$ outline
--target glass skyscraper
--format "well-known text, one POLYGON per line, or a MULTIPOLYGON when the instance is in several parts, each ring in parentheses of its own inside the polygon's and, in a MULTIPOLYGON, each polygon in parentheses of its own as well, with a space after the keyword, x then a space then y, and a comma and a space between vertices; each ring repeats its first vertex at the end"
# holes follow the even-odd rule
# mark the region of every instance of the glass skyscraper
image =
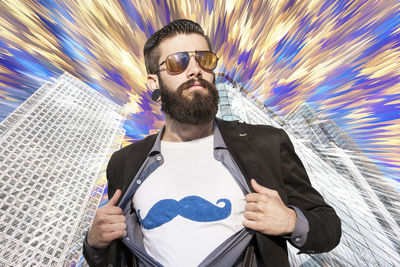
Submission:
POLYGON ((104 168, 111 153, 120 147, 124 133, 123 129, 124 115, 121 108, 71 75, 64 72, 54 83, 47 83, 40 88, 4 120, 0 124, 0 266, 67 266, 80 258, 83 234, 90 224, 93 214, 97 207, 105 187, 104 168))
POLYGON ((220 107, 218 117, 228 120, 239 120, 254 124, 266 124, 285 129, 293 142, 296 152, 301 159, 308 173, 312 184, 324 197, 327 202, 334 207, 342 221, 342 238, 340 244, 331 252, 313 255, 297 254, 298 250, 289 245, 289 257, 292 266, 400 266, 400 238, 399 215, 400 211, 399 198, 399 185, 383 176, 370 159, 366 157, 352 139, 346 134, 331 120, 321 114, 316 114, 311 107, 306 104, 301 104, 283 118, 257 101, 254 97, 232 81, 224 80, 217 85, 220 96, 220 107))

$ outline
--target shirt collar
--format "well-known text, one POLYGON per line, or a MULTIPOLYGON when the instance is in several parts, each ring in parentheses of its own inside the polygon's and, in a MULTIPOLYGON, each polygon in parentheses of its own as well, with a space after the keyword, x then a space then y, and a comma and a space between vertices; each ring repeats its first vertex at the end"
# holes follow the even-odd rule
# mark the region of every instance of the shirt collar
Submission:
POLYGON ((224 141, 220 131, 216 122, 216 120, 214 120, 214 149, 220 148, 224 148, 226 149, 227 147, 224 141))
POLYGON ((161 150, 161 138, 165 130, 165 125, 164 125, 160 132, 157 135, 155 142, 148 155, 149 156, 151 156, 155 154, 159 154, 161 150))
MULTIPOLYGON (((223 139, 220 131, 216 122, 216 120, 214 120, 214 126, 213 130, 214 140, 214 149, 223 148, 227 148, 225 143, 223 139)), ((156 140, 153 146, 148 155, 149 156, 156 154, 159 154, 161 151, 161 138, 165 130, 165 125, 164 125, 160 132, 157 135, 156 140)))

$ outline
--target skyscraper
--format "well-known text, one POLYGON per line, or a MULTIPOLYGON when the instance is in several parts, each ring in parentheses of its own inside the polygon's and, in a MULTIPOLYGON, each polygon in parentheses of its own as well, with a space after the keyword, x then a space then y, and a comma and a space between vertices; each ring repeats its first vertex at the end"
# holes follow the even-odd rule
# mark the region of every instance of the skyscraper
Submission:
POLYGON ((0 266, 61 266, 79 258, 83 233, 90 223, 90 218, 97 206, 104 189, 104 167, 111 152, 119 148, 124 134, 122 127, 125 115, 120 107, 68 73, 64 73, 53 83, 47 83, 40 88, 4 120, 0 124, 0 266))
POLYGON ((394 181, 386 178, 369 158, 365 155, 354 141, 330 119, 322 114, 318 114, 308 105, 303 103, 292 110, 285 118, 289 130, 299 138, 308 140, 309 147, 311 144, 315 152, 328 163, 337 170, 340 175, 344 177, 356 187, 371 211, 385 230, 385 234, 400 254, 400 237, 399 233, 400 227, 400 208, 399 191, 396 190, 394 181))
POLYGON ((286 117, 282 118, 266 107, 234 82, 228 79, 222 80, 217 86, 220 93, 220 104, 225 106, 218 111, 218 117, 230 120, 235 119, 258 124, 266 124, 282 128, 289 134, 298 155, 301 159, 306 169, 312 184, 324 197, 327 202, 334 207, 342 221, 342 238, 340 244, 331 252, 314 255, 297 255, 297 250, 289 245, 289 253, 290 263, 295 266, 400 266, 399 237, 400 230, 398 220, 398 215, 400 211, 399 196, 394 184, 382 175, 371 161, 367 158, 353 141, 331 120, 323 116, 317 116, 310 106, 303 104, 297 107, 286 117))

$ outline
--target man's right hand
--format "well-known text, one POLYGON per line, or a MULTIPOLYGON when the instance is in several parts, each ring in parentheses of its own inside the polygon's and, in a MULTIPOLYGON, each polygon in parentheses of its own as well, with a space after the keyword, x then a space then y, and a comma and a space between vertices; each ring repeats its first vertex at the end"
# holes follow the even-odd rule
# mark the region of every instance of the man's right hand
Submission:
POLYGON ((121 195, 121 191, 119 188, 114 194, 107 204, 100 208, 96 211, 92 225, 88 233, 87 237, 87 241, 88 245, 94 248, 98 249, 102 249, 107 247, 112 241, 116 239, 123 238, 126 234, 126 218, 122 213, 122 209, 116 205, 121 195))

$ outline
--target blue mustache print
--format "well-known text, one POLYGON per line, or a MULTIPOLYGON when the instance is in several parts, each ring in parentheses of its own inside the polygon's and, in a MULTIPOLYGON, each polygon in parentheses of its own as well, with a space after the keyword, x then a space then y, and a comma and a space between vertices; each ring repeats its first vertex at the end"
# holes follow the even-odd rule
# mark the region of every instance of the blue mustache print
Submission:
POLYGON ((187 196, 179 201, 172 199, 164 199, 157 202, 149 211, 146 217, 143 220, 140 215, 140 209, 137 210, 139 220, 143 227, 148 230, 156 228, 170 221, 179 215, 190 220, 200 222, 208 222, 222 220, 228 217, 231 213, 231 202, 227 199, 219 199, 216 204, 223 202, 225 203, 224 207, 219 207, 208 201, 198 196, 187 196))

